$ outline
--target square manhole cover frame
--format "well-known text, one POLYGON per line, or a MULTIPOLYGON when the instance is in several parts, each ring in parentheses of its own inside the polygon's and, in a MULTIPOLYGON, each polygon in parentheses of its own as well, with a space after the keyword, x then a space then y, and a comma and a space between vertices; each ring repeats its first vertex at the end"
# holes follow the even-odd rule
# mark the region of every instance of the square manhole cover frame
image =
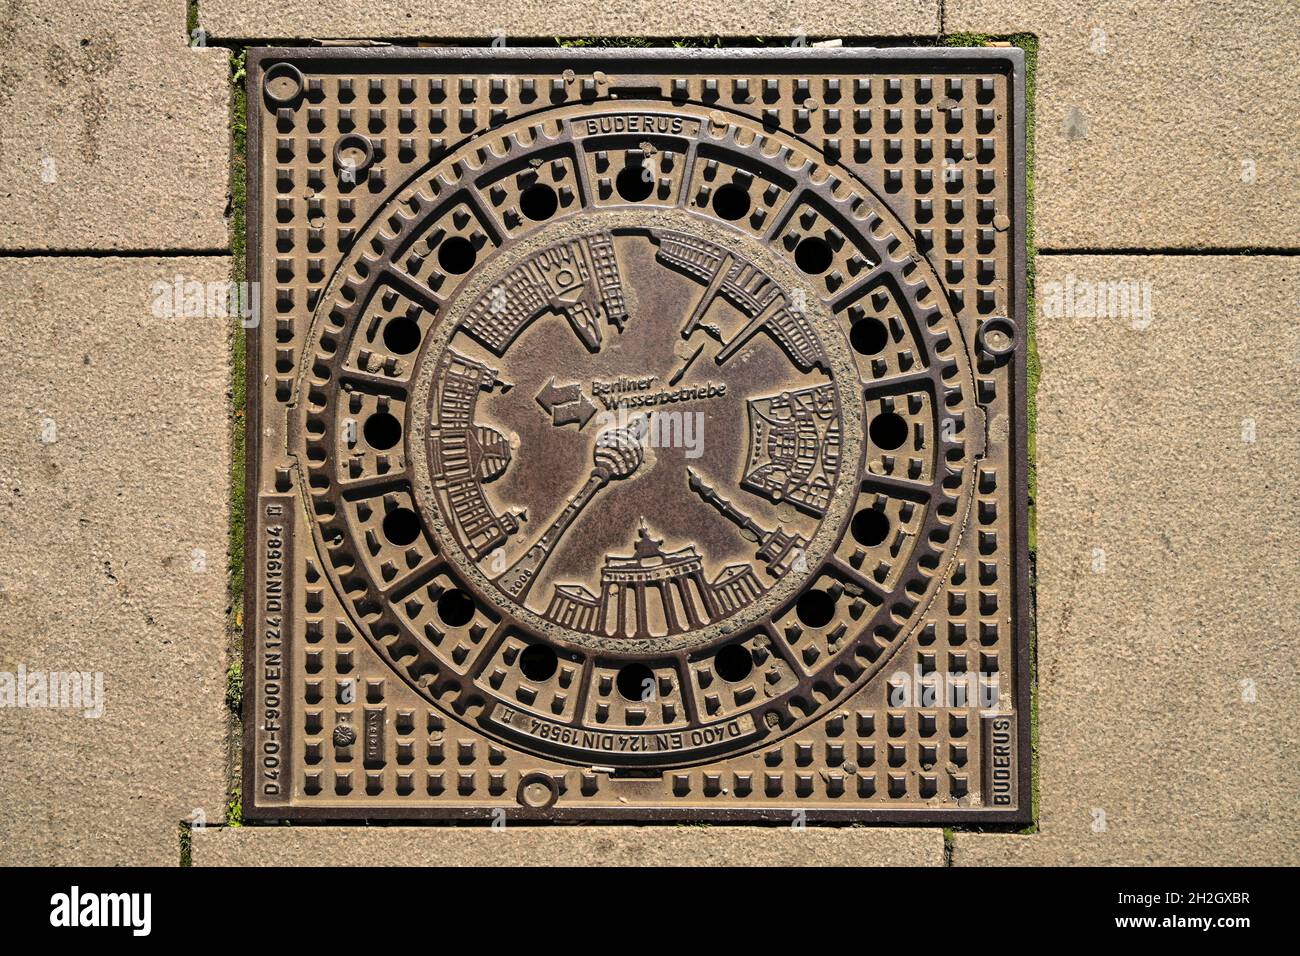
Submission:
MULTIPOLYGON (((1031 822, 1030 622, 1028 539, 1028 445, 1026 307, 1025 55, 1016 48, 896 48, 675 50, 663 49, 338 48, 256 48, 248 54, 248 226, 247 271, 263 319, 247 332, 247 439, 244 632, 245 687, 242 786, 246 819, 494 819, 502 810, 512 819, 546 821, 789 821, 792 817, 816 821, 1020 825, 1031 822), (648 766, 576 747, 549 751, 520 734, 524 720, 512 701, 484 704, 481 694, 440 682, 432 665, 422 686, 418 670, 396 673, 411 657, 411 648, 382 634, 369 644, 341 599, 325 536, 338 529, 313 508, 311 463, 275 453, 288 450, 302 456, 316 437, 317 421, 295 417, 291 409, 305 397, 293 380, 307 360, 303 340, 314 335, 318 361, 337 348, 330 324, 312 323, 325 297, 359 285, 366 268, 344 276, 354 244, 408 229, 401 203, 418 216, 421 202, 450 183, 430 180, 419 194, 420 170, 440 166, 456 153, 463 169, 466 141, 484 142, 548 105, 584 108, 597 120, 590 135, 616 135, 610 142, 628 166, 649 167, 663 190, 709 196, 709 186, 681 178, 701 174, 697 168, 673 173, 673 152, 636 140, 636 134, 711 135, 730 123, 737 131, 731 141, 753 145, 793 136, 805 148, 813 138, 812 154, 830 167, 838 161, 866 183, 868 201, 880 204, 865 216, 870 226, 843 247, 832 250, 825 287, 833 299, 837 284, 870 286, 855 270, 895 264, 885 256, 853 256, 854 249, 887 249, 871 241, 891 224, 902 224, 907 242, 929 254, 903 256, 894 288, 902 319, 882 319, 896 341, 911 332, 922 354, 927 344, 936 367, 955 336, 979 398, 962 406, 951 390, 946 394, 964 435, 952 445, 939 444, 939 469, 943 451, 970 466, 969 509, 957 538, 968 548, 969 561, 950 554, 926 601, 904 600, 906 627, 876 633, 899 668, 876 671, 831 706, 819 708, 797 698, 798 686, 815 696, 829 686, 798 672, 799 662, 830 658, 843 634, 826 643, 813 627, 768 617, 763 637, 745 652, 755 667, 770 658, 774 675, 781 658, 770 643, 795 632, 783 666, 797 673, 794 709, 764 713, 773 737, 730 754, 706 743, 695 753, 648 766), (916 674, 914 693, 924 694, 927 676, 952 665, 959 648, 959 672, 968 672, 972 662, 1015 674, 991 708, 949 707, 919 698, 894 707, 894 676, 916 674), (915 266, 927 264, 945 307, 941 311, 922 284, 909 301, 906 290, 915 266), (924 150, 930 160, 948 149, 955 172, 931 162, 929 175, 900 159, 901 150, 924 150), (969 151, 961 152, 963 140, 945 139, 946 131, 972 129, 992 135, 971 137, 969 151), (955 221, 973 223, 972 237, 942 224, 956 209, 955 221), (853 706, 867 686, 877 692, 872 706, 853 706), (982 466, 992 449, 1001 449, 1001 469, 982 466), (652 107, 619 108, 618 100, 654 100, 652 107), (612 122, 644 125, 601 130, 599 122, 619 114, 612 122), (924 344, 921 318, 939 331, 924 344), (474 716, 487 712, 497 723, 475 726, 474 716), (994 639, 983 652, 980 638, 990 626, 994 639), (980 195, 995 186, 1002 205, 980 195), (800 722, 800 705, 812 710, 814 720, 800 722), (963 200, 979 206, 964 220, 963 200), (968 621, 979 634, 968 642, 965 627, 968 621), (968 576, 972 600, 958 585, 968 576), (323 123, 326 115, 334 122, 333 139, 323 123), (948 253, 967 247, 958 258, 943 258, 948 253), (996 561, 979 561, 980 554, 996 556, 996 561), (931 204, 918 197, 933 190, 931 204), (958 324, 943 328, 944 315, 958 324), (382 659, 386 639, 391 657, 382 659), (655 127, 666 115, 669 127, 655 127)), ((679 686, 655 673, 648 682, 664 694, 659 718, 667 722, 682 718, 670 697, 690 715, 685 681, 712 709, 718 696, 704 693, 704 681, 717 681, 721 662, 711 657, 705 666, 692 659, 679 686)), ((862 548, 850 559, 831 553, 817 573, 843 572, 833 587, 814 582, 837 598, 871 610, 872 585, 862 567, 862 548)), ((590 170, 568 170, 591 191, 578 197, 584 208, 605 199, 620 206, 621 183, 599 175, 608 164, 607 151, 575 146, 574 163, 591 162, 590 170)), ((349 578, 348 598, 365 617, 367 595, 398 573, 393 567, 370 568, 370 558, 384 558, 384 545, 376 546, 367 508, 347 512, 364 526, 349 531, 370 542, 372 554, 360 561, 379 576, 367 587, 349 578)), ((589 695, 617 695, 617 673, 600 678, 597 666, 581 663, 581 649, 561 643, 558 671, 593 682, 589 695)), ((354 381, 369 381, 383 401, 392 388, 382 379, 403 367, 380 349, 361 355, 354 381)), ((566 405, 574 396, 542 391, 537 399, 556 426, 583 425, 581 406, 566 405)), ((502 245, 532 224, 511 205, 507 210, 484 209, 502 245)), ((682 495, 694 493, 738 527, 750 518, 698 479, 682 495)), ((432 337, 428 316, 418 318, 427 288, 414 290, 406 280, 389 297, 417 318, 420 334, 432 337)), ((561 183, 565 170, 544 171, 556 154, 552 151, 523 174, 531 182, 553 175, 551 194, 563 204, 575 201, 561 183)), ((503 625, 494 650, 504 661, 520 658, 536 635, 506 633, 503 625)), ((767 196, 750 175, 741 175, 749 223, 760 222, 765 209, 749 210, 750 199, 768 204, 780 189, 770 183, 767 196)), ((636 555, 650 554, 657 561, 693 552, 693 547, 669 552, 643 523, 636 555)), ((629 732, 641 711, 625 706, 610 740, 646 738, 629 732)), ((651 233, 662 258, 670 258, 669 243, 682 237, 671 223, 651 233)), ((866 472, 859 476, 879 492, 877 503, 889 498, 890 476, 866 472)), ((402 599, 446 593, 445 586, 422 578, 402 599)), ((525 199, 521 192, 510 194, 502 177, 490 202, 515 203, 525 199)), ((900 375, 913 353, 904 350, 878 367, 900 375)), ((372 331, 401 319, 385 299, 385 314, 371 314, 372 331)), ((599 259, 599 240, 580 237, 588 263, 599 259)), ((566 314, 575 334, 600 337, 572 314, 566 314)), ((726 726, 761 735, 762 725, 737 719, 726 726)), ((728 275, 720 265, 709 288, 716 298, 728 275)), ((674 726, 657 736, 690 740, 691 731, 674 726)), ((867 391, 883 410, 896 408, 892 397, 878 398, 867 391)), ((782 346, 797 366, 802 356, 787 340, 782 346)), ((887 600, 904 593, 902 580, 893 591, 879 590, 887 600)), ((537 688, 514 685, 517 702, 537 688)), ((798 187, 811 190, 821 174, 815 173, 798 187)), ((706 241, 689 235, 682 242, 701 248, 706 241)), ((391 514, 395 507, 391 494, 379 505, 391 514)), ((513 142, 526 144, 538 135, 534 129, 513 142)), ((866 650, 858 659, 874 662, 879 651, 866 650)), ((419 260, 435 251, 425 237, 419 260)), ((457 226, 452 213, 437 235, 457 226)), ((716 189, 712 207, 718 211, 722 189, 716 189)), ((779 331, 765 328, 772 342, 780 341, 779 331)), ((353 422, 347 448, 358 443, 353 422)), ((943 476, 929 474, 937 492, 943 476)), ((483 638, 472 629, 468 647, 483 638)), ((744 314, 742 297, 729 300, 744 314)), ((919 521, 912 532, 934 529, 919 521)), ((800 244, 786 244, 793 259, 800 244)), ((931 498, 928 510, 939 509, 939 499, 931 498)), ((891 514, 901 524, 907 511, 891 514)), ((836 348, 824 349, 832 364, 836 348)), ((774 568, 779 560, 759 555, 774 568)), ((347 291, 334 307, 346 306, 347 291)), ((937 432, 946 420, 932 419, 937 432)), ((832 193, 843 184, 832 177, 832 193)), ((500 383, 483 380, 488 391, 500 383)), ((721 252, 724 265, 737 266, 721 252)), ((478 339, 492 345, 490 333, 478 339)))

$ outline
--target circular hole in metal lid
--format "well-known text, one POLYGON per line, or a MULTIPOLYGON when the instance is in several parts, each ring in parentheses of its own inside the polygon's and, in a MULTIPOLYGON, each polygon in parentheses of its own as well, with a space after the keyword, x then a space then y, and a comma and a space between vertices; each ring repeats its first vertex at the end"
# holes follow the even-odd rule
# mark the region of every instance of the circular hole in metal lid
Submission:
POLYGON ((357 134, 345 134, 336 142, 334 150, 334 166, 344 176, 350 175, 353 181, 362 174, 374 163, 374 148, 368 138, 357 134))
POLYGON ((555 781, 548 775, 536 772, 522 776, 517 791, 517 800, 520 805, 535 809, 546 809, 555 804, 559 796, 558 788, 555 781))
POLYGON ((977 333, 977 347, 991 357, 1002 358, 1013 354, 1016 345, 1017 333, 1015 324, 1007 317, 995 316, 986 320, 981 324, 977 333))
POLYGON ((284 61, 270 66, 264 73, 262 86, 266 98, 273 103, 285 106, 295 104, 302 94, 305 86, 303 74, 291 64, 284 61))

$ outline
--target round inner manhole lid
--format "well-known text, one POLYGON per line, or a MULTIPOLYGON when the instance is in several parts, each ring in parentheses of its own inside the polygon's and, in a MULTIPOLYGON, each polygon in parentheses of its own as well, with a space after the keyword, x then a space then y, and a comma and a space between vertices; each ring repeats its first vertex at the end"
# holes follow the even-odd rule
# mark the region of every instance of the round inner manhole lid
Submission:
POLYGON ((700 649, 770 615, 777 602, 802 590, 842 530, 861 468, 861 389, 843 332, 791 268, 758 246, 674 210, 576 215, 537 232, 536 241, 499 253, 464 285, 423 353, 414 392, 426 411, 413 419, 416 488, 443 552, 481 596, 561 644, 631 656, 700 649), (692 269, 699 262, 722 275, 716 289, 701 283, 692 269), (724 294, 748 280, 747 299, 734 306, 724 294), (497 524, 483 524, 485 501, 510 505, 493 511, 497 524), (778 337, 799 347, 773 345, 772 329, 778 337), (846 437, 845 414, 855 423, 846 437))

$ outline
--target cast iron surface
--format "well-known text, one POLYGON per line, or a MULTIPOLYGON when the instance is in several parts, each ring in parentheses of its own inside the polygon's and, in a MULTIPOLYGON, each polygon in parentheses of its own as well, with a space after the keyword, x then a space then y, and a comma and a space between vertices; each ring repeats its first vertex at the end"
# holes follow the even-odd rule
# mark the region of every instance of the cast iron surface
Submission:
POLYGON ((1019 50, 655 51, 363 49, 257 50, 250 57, 250 275, 259 281, 263 322, 249 334, 249 492, 244 795, 249 817, 609 819, 824 819, 1024 822, 1029 813, 1024 427, 1023 66, 1019 50))

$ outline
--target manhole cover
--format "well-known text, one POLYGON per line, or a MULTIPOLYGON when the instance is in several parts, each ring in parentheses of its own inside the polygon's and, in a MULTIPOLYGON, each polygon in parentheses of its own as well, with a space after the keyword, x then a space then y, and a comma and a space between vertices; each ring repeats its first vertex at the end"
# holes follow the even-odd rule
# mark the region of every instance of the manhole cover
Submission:
POLYGON ((1028 817, 1022 74, 1019 50, 666 51, 258 50, 250 67, 250 268, 260 284, 261 323, 249 336, 250 453, 244 795, 250 817, 336 817, 701 818, 1022 821, 1028 817))

